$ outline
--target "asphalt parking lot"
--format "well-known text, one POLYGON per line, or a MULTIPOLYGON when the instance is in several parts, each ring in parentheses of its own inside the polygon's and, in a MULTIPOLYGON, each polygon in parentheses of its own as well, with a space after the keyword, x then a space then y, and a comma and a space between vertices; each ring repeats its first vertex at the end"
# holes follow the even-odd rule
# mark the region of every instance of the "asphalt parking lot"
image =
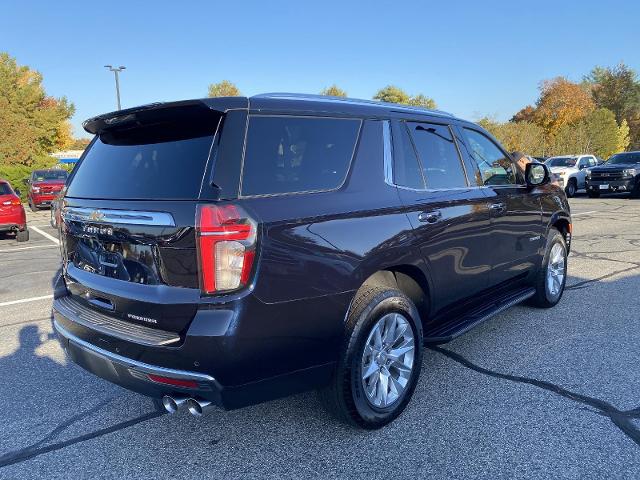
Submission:
POLYGON ((48 226, 48 210, 30 216, 31 241, 19 244, 11 238, 0 238, 0 398, 3 402, 0 429, 0 478, 348 478, 640 478, 640 201, 620 196, 592 199, 582 196, 571 200, 574 218, 573 251, 570 258, 568 288, 560 305, 549 311, 520 306, 507 311, 451 343, 426 351, 421 380, 409 408, 395 423, 377 432, 363 432, 338 424, 322 410, 313 392, 231 412, 215 410, 199 420, 184 412, 171 416, 156 412, 150 400, 98 379, 67 361, 53 334, 50 321, 50 280, 58 268, 59 256, 55 230, 48 226))

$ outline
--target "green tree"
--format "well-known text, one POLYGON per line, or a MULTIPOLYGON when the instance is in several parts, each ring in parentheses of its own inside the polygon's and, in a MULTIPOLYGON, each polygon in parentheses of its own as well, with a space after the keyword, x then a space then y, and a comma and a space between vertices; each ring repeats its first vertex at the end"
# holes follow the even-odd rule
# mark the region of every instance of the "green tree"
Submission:
POLYGON ((231 82, 227 80, 224 80, 218 83, 210 84, 208 88, 208 97, 228 97, 241 96, 240 90, 231 82))
POLYGON ((19 66, 14 58, 6 53, 0 53, 0 165, 34 165, 39 157, 46 156, 54 150, 67 148, 72 142, 70 119, 74 112, 74 107, 65 97, 55 98, 47 95, 43 87, 41 74, 25 66, 19 66))
POLYGON ((437 105, 435 101, 431 98, 427 97, 423 94, 419 94, 411 97, 408 102, 409 105, 421 107, 431 109, 436 109, 437 105))
POLYGON ((614 67, 595 67, 585 78, 585 84, 590 88, 593 99, 597 107, 608 109, 614 113, 616 120, 620 125, 624 119, 630 128, 630 135, 634 148, 640 148, 640 84, 636 72, 623 63, 621 63, 614 67))
POLYGON ((564 125, 559 129, 550 147, 550 154, 555 155, 578 154, 594 154, 606 159, 614 153, 625 149, 628 144, 628 127, 617 124, 614 113, 607 109, 599 108, 590 113, 583 119, 573 123, 564 125))
POLYGON ((422 94, 419 94, 412 96, 398 87, 393 85, 389 85, 379 90, 374 96, 373 99, 389 103, 393 103, 417 106, 428 108, 437 108, 436 103, 434 100, 422 94))
POLYGON ((347 97, 347 92, 344 90, 340 88, 335 84, 332 85, 324 89, 320 92, 320 95, 328 96, 341 97, 347 97))

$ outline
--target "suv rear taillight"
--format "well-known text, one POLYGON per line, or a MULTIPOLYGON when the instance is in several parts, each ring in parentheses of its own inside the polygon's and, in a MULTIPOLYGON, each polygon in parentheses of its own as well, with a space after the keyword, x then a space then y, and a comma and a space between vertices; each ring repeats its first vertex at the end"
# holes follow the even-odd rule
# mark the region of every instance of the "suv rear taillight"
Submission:
POLYGON ((234 290, 246 285, 249 279, 255 254, 257 224, 250 218, 243 209, 235 205, 226 205, 199 205, 197 211, 197 219, 196 223, 198 242, 201 289, 208 294, 234 290))

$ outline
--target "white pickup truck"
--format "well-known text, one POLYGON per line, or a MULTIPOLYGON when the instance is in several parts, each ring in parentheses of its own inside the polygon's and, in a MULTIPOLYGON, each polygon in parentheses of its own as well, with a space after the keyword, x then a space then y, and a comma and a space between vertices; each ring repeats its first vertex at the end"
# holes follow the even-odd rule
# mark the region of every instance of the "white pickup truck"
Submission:
POLYGON ((585 189, 585 179, 586 169, 597 165, 598 161, 594 155, 571 155, 569 156, 558 156, 549 158, 544 162, 550 169, 552 173, 556 174, 565 190, 567 197, 573 197, 578 190, 585 189))

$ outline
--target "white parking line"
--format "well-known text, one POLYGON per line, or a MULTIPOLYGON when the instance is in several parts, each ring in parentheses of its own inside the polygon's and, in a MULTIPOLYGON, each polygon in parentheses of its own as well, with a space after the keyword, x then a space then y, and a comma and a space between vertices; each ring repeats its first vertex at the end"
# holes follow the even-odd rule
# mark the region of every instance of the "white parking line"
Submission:
POLYGON ((53 248, 57 246, 58 245, 33 245, 35 246, 19 247, 13 248, 0 250, 0 253, 9 253, 17 251, 29 250, 34 249, 49 248, 53 248))
POLYGON ((572 213, 572 216, 585 215, 589 214, 598 213, 598 211, 586 211, 588 212, 584 212, 572 213))
POLYGON ((48 295, 44 296, 34 297, 22 299, 5 302, 0 302, 0 307, 18 304, 26 303, 43 300, 53 298, 53 295, 48 295))
POLYGON ((35 226, 31 226, 30 228, 46 238, 52 241, 55 245, 59 245, 59 240, 53 236, 47 233, 35 226))

